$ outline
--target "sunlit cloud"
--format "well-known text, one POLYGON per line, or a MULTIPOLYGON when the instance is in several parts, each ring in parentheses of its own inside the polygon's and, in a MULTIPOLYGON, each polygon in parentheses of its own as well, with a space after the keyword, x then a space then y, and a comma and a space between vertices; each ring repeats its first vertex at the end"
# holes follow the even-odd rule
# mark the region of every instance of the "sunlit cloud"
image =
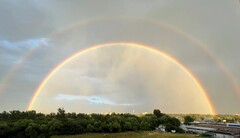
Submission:
POLYGON ((55 100, 64 100, 62 101, 67 100, 67 101, 80 100, 84 100, 88 102, 89 104, 104 105, 120 106, 130 106, 135 104, 129 103, 117 103, 101 96, 84 96, 76 95, 62 94, 58 94, 55 98, 55 100))
POLYGON ((0 47, 10 49, 18 49, 22 50, 21 49, 25 50, 34 48, 40 46, 47 46, 49 41, 49 39, 45 38, 37 38, 33 39, 29 39, 21 41, 12 41, 4 40, 0 40, 0 47))
POLYGON ((68 95, 64 94, 60 94, 56 96, 55 99, 58 100, 75 100, 83 98, 80 96, 68 95))

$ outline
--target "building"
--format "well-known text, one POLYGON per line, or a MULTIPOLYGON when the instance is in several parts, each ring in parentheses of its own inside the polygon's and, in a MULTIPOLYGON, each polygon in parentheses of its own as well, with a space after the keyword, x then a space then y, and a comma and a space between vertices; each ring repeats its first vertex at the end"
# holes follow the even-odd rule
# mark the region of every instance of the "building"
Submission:
POLYGON ((193 125, 189 126, 183 126, 185 125, 181 126, 181 128, 187 132, 192 133, 204 134, 205 133, 210 131, 214 131, 217 129, 213 128, 204 127, 192 126, 193 125))
POLYGON ((200 123, 190 126, 185 126, 185 129, 183 128, 186 132, 193 133, 203 134, 206 135, 219 138, 236 138, 240 137, 240 124, 230 124, 212 123, 200 123))

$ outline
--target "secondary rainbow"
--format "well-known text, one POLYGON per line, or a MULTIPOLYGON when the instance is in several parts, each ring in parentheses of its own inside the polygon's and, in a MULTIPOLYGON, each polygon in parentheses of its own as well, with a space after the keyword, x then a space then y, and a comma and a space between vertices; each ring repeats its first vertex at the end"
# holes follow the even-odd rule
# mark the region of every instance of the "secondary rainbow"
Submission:
MULTIPOLYGON (((148 19, 144 19, 132 17, 97 17, 99 18, 95 18, 88 20, 84 20, 78 21, 69 26, 57 31, 50 34, 47 38, 56 39, 60 36, 65 34, 67 31, 76 29, 76 27, 82 27, 89 24, 90 23, 95 23, 101 21, 108 21, 120 19, 126 20, 131 19, 140 20, 138 21, 148 22, 152 24, 155 24, 164 28, 168 29, 172 31, 180 36, 183 36, 185 39, 194 44, 193 46, 195 46, 205 52, 207 56, 209 56, 212 61, 220 68, 224 75, 229 81, 232 88, 236 95, 236 96, 240 98, 240 88, 238 84, 238 82, 234 77, 228 70, 221 61, 219 61, 216 55, 209 50, 206 46, 195 39, 195 38, 181 30, 175 27, 161 21, 157 21, 148 19)), ((8 71, 4 77, 0 80, 0 93, 4 90, 6 86, 12 78, 17 72, 20 68, 23 63, 27 61, 27 59, 34 55, 34 52, 37 51, 40 46, 39 46, 28 52, 27 53, 22 60, 23 61, 19 64, 18 64, 8 71)))
POLYGON ((28 105, 27 110, 32 110, 34 103, 42 89, 51 77, 60 69, 66 64, 72 60, 80 55, 89 51, 92 50, 104 47, 112 46, 117 45, 122 45, 126 46, 137 47, 141 48, 146 49, 155 53, 159 54, 168 60, 169 60, 174 63, 188 75, 192 80, 195 84, 201 91, 205 97, 207 101, 207 103, 210 109, 211 113, 211 114, 215 114, 215 111, 213 106, 206 92, 199 82, 190 71, 174 58, 161 51, 156 49, 154 49, 145 45, 135 43, 121 42, 117 43, 117 42, 115 43, 109 43, 96 45, 86 49, 80 51, 67 58, 59 64, 45 77, 36 90, 30 101, 28 105))

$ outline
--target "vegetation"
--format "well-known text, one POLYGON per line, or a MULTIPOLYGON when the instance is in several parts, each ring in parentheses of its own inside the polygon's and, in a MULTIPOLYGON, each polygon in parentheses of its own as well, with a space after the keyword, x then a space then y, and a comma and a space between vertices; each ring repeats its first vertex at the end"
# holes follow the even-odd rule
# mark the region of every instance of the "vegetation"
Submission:
POLYGON ((161 113, 160 110, 154 110, 154 114, 149 114, 138 116, 131 114, 116 114, 114 113, 105 115, 101 114, 95 114, 69 113, 65 113, 65 110, 63 108, 59 108, 57 113, 45 114, 40 113, 36 113, 36 111, 28 111, 24 112, 16 111, 5 112, 0 113, 0 137, 19 137, 17 138, 25 137, 29 138, 34 137, 49 137, 53 135, 71 135, 87 133, 110 133, 132 131, 148 131, 153 130, 160 125, 163 125, 168 133, 172 130, 176 130, 176 132, 183 132, 179 127, 180 125, 180 121, 174 117, 161 113))
POLYGON ((194 117, 190 116, 185 116, 184 119, 184 123, 185 125, 189 125, 196 119, 194 117))
POLYGON ((194 118, 194 121, 199 122, 206 122, 221 123, 240 123, 240 115, 211 115, 207 114, 209 115, 203 114, 186 114, 188 115, 184 114, 168 114, 172 117, 178 118, 181 122, 184 122, 184 117, 186 116, 190 116, 194 118))

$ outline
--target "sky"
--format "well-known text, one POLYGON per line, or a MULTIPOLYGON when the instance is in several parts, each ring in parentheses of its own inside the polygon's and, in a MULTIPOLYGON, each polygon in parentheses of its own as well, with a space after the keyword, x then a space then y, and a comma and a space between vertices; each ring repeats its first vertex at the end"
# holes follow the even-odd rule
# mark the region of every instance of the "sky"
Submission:
POLYGON ((45 113, 56 112, 57 108, 63 107, 70 112, 102 113, 109 112, 127 112, 134 113, 151 112, 156 108, 167 113, 210 113, 209 102, 213 107, 216 113, 223 114, 234 114, 240 112, 240 53, 240 38, 240 2, 236 0, 181 0, 154 0, 150 2, 146 0, 101 0, 75 0, 67 1, 61 0, 43 1, 31 0, 22 1, 14 0, 0 0, 0 111, 21 110, 26 110, 36 90, 44 79, 54 68, 76 52, 89 49, 63 66, 47 81, 34 102, 32 109, 45 113), (143 44, 146 48, 117 44, 107 47, 88 49, 93 46, 110 43, 124 43, 143 44), (178 62, 174 62, 162 54, 152 52, 149 48, 160 51, 178 62), (195 78, 206 92, 209 101, 194 80, 195 78), (183 68, 187 69, 192 75, 191 77, 183 68), (181 67, 176 63, 181 63, 181 67))

